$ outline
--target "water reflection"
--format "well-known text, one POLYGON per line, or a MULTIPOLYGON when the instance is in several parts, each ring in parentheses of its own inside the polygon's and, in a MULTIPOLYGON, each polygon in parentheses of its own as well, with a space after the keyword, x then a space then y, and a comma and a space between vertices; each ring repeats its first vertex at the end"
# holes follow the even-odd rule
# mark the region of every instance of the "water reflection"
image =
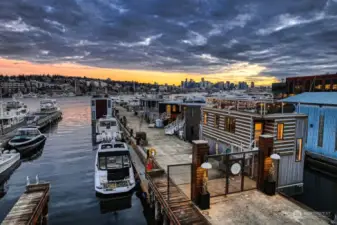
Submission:
POLYGON ((43 152, 44 146, 46 144, 42 143, 44 144, 35 149, 34 150, 32 153, 22 158, 21 159, 22 163, 23 162, 33 161, 36 160, 41 157, 43 152))
POLYGON ((110 212, 115 212, 131 208, 132 206, 132 195, 126 195, 128 196, 124 196, 109 198, 100 198, 99 200, 100 210, 101 214, 112 213, 110 212))
MULTIPOLYGON (((6 195, 9 188, 9 186, 7 182, 7 179, 6 181, 0 184, 0 199, 1 199, 6 195)), ((9 180, 9 177, 8 178, 9 180)))

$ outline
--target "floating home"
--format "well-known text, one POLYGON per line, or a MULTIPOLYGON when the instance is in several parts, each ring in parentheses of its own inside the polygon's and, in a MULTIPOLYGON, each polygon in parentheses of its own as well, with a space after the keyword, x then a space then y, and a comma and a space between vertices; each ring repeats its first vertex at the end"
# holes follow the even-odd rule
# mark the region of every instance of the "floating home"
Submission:
POLYGON ((184 125, 183 128, 182 138, 186 141, 192 142, 194 140, 199 140, 199 131, 201 112, 201 107, 205 105, 205 100, 201 98, 189 98, 189 99, 174 101, 164 101, 159 103, 159 110, 160 118, 168 121, 163 123, 165 125, 170 122, 177 120, 182 120, 184 125))
POLYGON ((159 103, 165 100, 163 98, 159 96, 160 97, 151 97, 141 98, 140 101, 140 109, 143 111, 144 115, 144 119, 148 121, 149 122, 154 122, 155 119, 159 117, 159 103))
POLYGON ((278 165, 277 186, 279 189, 296 186, 303 187, 304 153, 303 147, 306 142, 307 124, 307 115, 294 112, 292 107, 285 108, 282 103, 275 103, 271 100, 262 101, 242 100, 229 100, 223 99, 215 100, 213 99, 212 103, 202 107, 202 120, 200 126, 200 139, 207 140, 210 146, 209 155, 231 154, 243 152, 248 152, 259 148, 259 139, 261 135, 272 137, 273 142, 269 154, 277 153, 280 157, 278 165))
POLYGON ((302 113, 308 115, 308 133, 307 140, 304 144, 304 147, 308 163, 312 162, 312 164, 325 171, 332 173, 337 173, 337 92, 307 92, 281 100, 282 102, 295 105, 297 113, 302 113))
POLYGON ((113 115, 113 100, 107 95, 93 95, 91 99, 91 112, 92 132, 92 137, 93 143, 96 143, 96 124, 98 119, 105 117, 112 117, 113 115))

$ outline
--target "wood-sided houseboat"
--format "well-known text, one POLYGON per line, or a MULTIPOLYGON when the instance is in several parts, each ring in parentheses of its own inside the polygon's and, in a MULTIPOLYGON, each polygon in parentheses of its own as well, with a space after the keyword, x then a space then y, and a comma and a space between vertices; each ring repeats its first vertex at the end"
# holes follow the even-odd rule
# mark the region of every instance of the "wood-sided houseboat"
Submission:
POLYGON ((248 152, 259 148, 259 136, 265 135, 272 137, 273 144, 269 154, 277 153, 280 157, 278 165, 278 174, 276 184, 279 189, 291 187, 303 187, 304 153, 303 146, 306 141, 307 127, 307 116, 304 114, 296 113, 292 107, 285 106, 281 103, 276 103, 271 100, 265 100, 261 101, 253 100, 238 100, 214 99, 202 108, 202 116, 200 126, 200 138, 208 141, 210 148, 209 155, 224 154, 228 154, 242 152, 248 152))

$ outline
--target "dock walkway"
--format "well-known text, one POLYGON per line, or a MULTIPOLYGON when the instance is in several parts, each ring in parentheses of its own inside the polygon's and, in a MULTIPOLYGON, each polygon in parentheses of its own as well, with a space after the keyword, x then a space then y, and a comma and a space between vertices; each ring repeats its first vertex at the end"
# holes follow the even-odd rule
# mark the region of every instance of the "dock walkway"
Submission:
POLYGON ((42 224, 46 224, 46 215, 48 211, 49 191, 50 187, 49 183, 45 183, 43 184, 39 184, 29 185, 26 187, 26 191, 19 199, 4 220, 1 224, 4 225, 29 225, 42 224))
POLYGON ((155 148, 157 153, 156 160, 162 169, 167 170, 167 166, 179 163, 183 164, 192 162, 190 156, 192 153, 192 144, 179 139, 175 136, 169 136, 165 134, 163 129, 153 128, 149 128, 147 123, 145 121, 141 123, 139 116, 134 116, 132 112, 127 112, 127 110, 121 107, 117 107, 118 110, 121 117, 126 116, 127 120, 128 127, 132 129, 134 134, 139 131, 146 132, 148 143, 147 148, 155 148))

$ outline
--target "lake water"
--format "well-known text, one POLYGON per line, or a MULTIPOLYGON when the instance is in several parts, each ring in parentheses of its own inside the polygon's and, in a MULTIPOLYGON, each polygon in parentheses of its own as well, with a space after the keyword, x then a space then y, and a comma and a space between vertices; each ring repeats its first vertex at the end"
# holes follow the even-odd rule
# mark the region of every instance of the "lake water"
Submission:
MULTIPOLYGON (((143 208, 139 199, 134 195, 130 198, 101 202, 95 197, 94 182, 94 168, 95 152, 92 145, 91 134, 90 101, 89 97, 78 97, 74 98, 58 99, 58 102, 63 112, 63 119, 56 125, 52 127, 46 132, 47 140, 42 153, 40 157, 32 161, 23 162, 17 170, 12 175, 5 186, 7 192, 5 196, 0 199, 0 221, 2 221, 18 199, 25 190, 26 181, 26 177, 29 176, 32 183, 35 182, 35 175, 39 176, 40 181, 46 181, 51 183, 51 189, 49 207, 49 224, 70 224, 74 225, 79 224, 86 224, 90 225, 95 224, 147 224, 146 220, 143 213, 143 208), (110 212, 113 210, 124 209, 116 212, 110 212)), ((40 101, 31 99, 22 99, 31 109, 37 109, 40 101)))

